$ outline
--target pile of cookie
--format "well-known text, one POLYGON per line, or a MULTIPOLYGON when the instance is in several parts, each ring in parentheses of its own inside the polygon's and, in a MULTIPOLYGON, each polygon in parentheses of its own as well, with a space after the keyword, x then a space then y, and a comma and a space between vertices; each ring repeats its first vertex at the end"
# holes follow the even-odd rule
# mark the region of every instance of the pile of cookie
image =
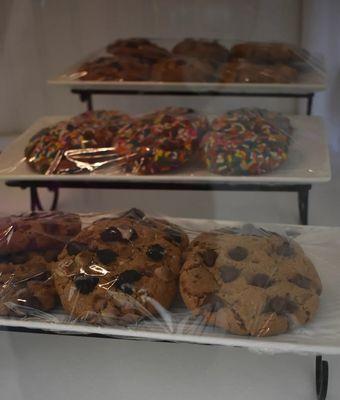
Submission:
POLYGON ((30 139, 25 151, 26 161, 36 172, 46 174, 68 174, 90 172, 110 166, 114 173, 151 174, 158 174, 176 171, 191 164, 192 169, 207 168, 210 172, 223 175, 257 175, 269 172, 279 167, 288 157, 288 151, 293 130, 288 118, 279 113, 261 109, 240 109, 227 112, 209 122, 207 117, 193 109, 180 107, 167 107, 160 110, 134 118, 117 111, 97 111, 87 112, 70 119, 42 129, 30 139))
POLYGON ((307 52, 294 46, 282 43, 263 43, 247 42, 234 45, 230 50, 216 40, 192 39, 185 39, 176 44, 170 51, 147 39, 139 38, 119 39, 106 47, 106 55, 85 63, 79 68, 77 74, 80 80, 91 81, 146 81, 169 82, 211 82, 234 83, 290 83, 298 80, 299 73, 309 65, 306 61, 307 52))
POLYGON ((1 219, 0 316, 43 318, 44 312, 51 312, 61 306, 73 323, 77 321, 105 325, 123 325, 132 328, 141 321, 164 315, 165 310, 169 310, 178 292, 196 324, 201 327, 214 326, 232 334, 256 336, 268 336, 283 333, 298 325, 303 325, 313 318, 318 308, 322 286, 314 266, 297 243, 272 232, 254 228, 245 230, 228 228, 199 234, 190 243, 188 235, 182 228, 163 219, 147 217, 141 210, 132 209, 119 215, 100 218, 81 228, 79 217, 73 214, 46 213, 1 219))

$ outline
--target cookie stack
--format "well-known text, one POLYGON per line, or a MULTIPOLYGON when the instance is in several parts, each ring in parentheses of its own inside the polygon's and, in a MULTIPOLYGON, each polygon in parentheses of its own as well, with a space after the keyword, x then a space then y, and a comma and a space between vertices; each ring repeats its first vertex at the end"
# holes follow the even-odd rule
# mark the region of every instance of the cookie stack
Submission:
POLYGON ((212 82, 235 83, 290 83, 296 81, 302 65, 306 64, 301 49, 282 43, 262 43, 248 42, 236 44, 229 50, 216 40, 197 39, 187 38, 178 43, 169 51, 145 38, 120 39, 106 47, 106 55, 84 64, 78 70, 79 79, 83 80, 118 81, 145 81, 168 82, 212 82))
POLYGON ((67 242, 80 231, 81 225, 79 217, 75 214, 55 213, 31 213, 33 214, 4 218, 0 218, 0 316, 6 316, 10 315, 23 316, 32 311, 49 311, 55 307, 58 300, 52 277, 50 272, 59 254, 67 242))

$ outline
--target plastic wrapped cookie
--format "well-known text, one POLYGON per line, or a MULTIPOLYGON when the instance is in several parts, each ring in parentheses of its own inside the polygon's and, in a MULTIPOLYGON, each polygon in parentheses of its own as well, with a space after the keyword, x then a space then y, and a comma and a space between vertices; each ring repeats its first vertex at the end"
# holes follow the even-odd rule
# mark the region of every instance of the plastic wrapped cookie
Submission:
POLYGON ((293 129, 288 118, 281 114, 262 109, 241 109, 230 111, 215 119, 211 124, 212 128, 203 138, 200 144, 202 159, 206 166, 211 172, 223 175, 257 175, 269 172, 279 167, 288 157, 288 151, 293 129))
POLYGON ((233 334, 257 336, 269 336, 283 333, 296 326, 302 325, 314 318, 319 305, 319 299, 322 289, 320 279, 312 263, 297 243, 275 234, 253 235, 239 235, 229 231, 202 233, 193 241, 187 253, 185 262, 180 277, 180 290, 186 306, 195 314, 203 317, 203 324, 217 326, 233 334))
POLYGON ((122 167, 124 171, 136 174, 151 174, 162 173, 179 169, 189 163, 193 158, 198 148, 199 140, 207 130, 209 125, 205 117, 191 109, 170 107, 145 115, 133 121, 120 129, 113 143, 116 153, 120 155, 125 160, 122 167))
POLYGON ((188 38, 176 44, 172 50, 173 54, 192 57, 199 59, 202 59, 216 66, 227 61, 229 57, 229 52, 226 47, 225 47, 216 40, 194 39, 188 38))
POLYGON ((100 324, 127 324, 136 322, 143 318, 160 313, 169 308, 176 294, 178 276, 181 268, 183 251, 188 246, 188 238, 181 229, 162 220, 147 218, 140 210, 132 209, 121 217, 101 219, 81 231, 66 247, 60 256, 58 265, 54 272, 56 287, 65 311, 70 314, 72 318, 100 324))
POLYGON ((79 217, 75 214, 43 212, 3 218, 0 221, 1 238, 0 243, 0 316, 17 316, 21 317, 53 309, 58 304, 58 298, 50 272, 53 268, 59 254, 67 242, 80 231, 81 225, 79 217))

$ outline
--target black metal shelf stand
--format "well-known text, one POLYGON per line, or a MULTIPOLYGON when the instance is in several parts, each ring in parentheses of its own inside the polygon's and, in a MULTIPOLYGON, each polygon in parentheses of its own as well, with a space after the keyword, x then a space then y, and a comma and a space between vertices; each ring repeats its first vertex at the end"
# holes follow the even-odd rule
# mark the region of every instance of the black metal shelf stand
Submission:
MULTIPOLYGON (((122 189, 151 190, 222 191, 251 191, 274 192, 296 192, 298 196, 298 204, 301 225, 308 225, 308 206, 309 192, 312 188, 311 184, 243 184, 199 182, 148 182, 135 180, 117 181, 99 181, 80 179, 69 181, 59 180, 55 177, 49 181, 29 180, 10 180, 5 183, 11 187, 18 187, 24 189, 30 189, 31 211, 44 209, 39 197, 38 188, 46 188, 54 194, 50 210, 57 209, 60 188, 122 189)), ((293 98, 306 100, 306 114, 311 116, 313 104, 314 93, 297 94, 293 93, 253 93, 218 91, 207 91, 201 92, 193 91, 166 91, 162 90, 154 91, 143 90, 71 89, 72 93, 78 95, 81 101, 85 103, 88 111, 93 110, 93 95, 138 95, 198 96, 251 97, 293 98)), ((325 400, 327 396, 329 371, 328 362, 322 359, 322 355, 317 355, 315 363, 315 379, 317 400, 325 400)), ((55 334, 54 333, 36 329, 14 328, 8 327, 0 328, 2 330, 55 334)), ((97 337, 106 337, 102 335, 89 335, 97 337)))
POLYGON ((104 181, 84 180, 82 179, 69 181, 59 180, 55 178, 48 181, 42 181, 36 180, 24 181, 16 180, 6 181, 6 185, 12 187, 19 187, 23 189, 30 188, 31 204, 31 211, 43 210, 43 206, 39 198, 38 188, 45 188, 53 193, 53 201, 50 210, 56 210, 58 202, 59 192, 60 188, 77 189, 120 189, 151 190, 200 191, 244 191, 283 192, 296 192, 298 195, 298 201, 300 221, 302 225, 308 225, 308 201, 311 185, 302 184, 290 185, 282 185, 274 184, 270 185, 248 184, 215 183, 199 182, 188 183, 186 182, 156 182, 132 181, 128 180, 124 181, 104 181))
MULTIPOLYGON (((304 225, 308 225, 308 210, 309 192, 311 189, 311 184, 252 184, 210 183, 192 182, 194 183, 172 182, 165 182, 161 183, 130 181, 108 182, 109 181, 96 182, 84 179, 74 180, 67 182, 59 180, 56 178, 48 182, 37 181, 33 180, 29 181, 11 180, 6 182, 7 186, 18 187, 25 189, 29 187, 31 194, 31 210, 42 210, 43 206, 39 198, 38 188, 46 188, 54 193, 54 198, 50 210, 57 209, 59 193, 59 189, 64 188, 83 188, 106 189, 175 190, 202 191, 252 191, 275 192, 296 192, 298 195, 298 203, 300 219, 300 223, 304 225)), ((161 90, 98 89, 84 89, 71 89, 72 93, 78 95, 81 101, 86 103, 87 110, 93 110, 93 95, 150 95, 157 96, 161 95, 174 96, 192 96, 255 97, 289 98, 302 99, 306 99, 306 114, 311 116, 314 96, 313 92, 300 94, 294 93, 253 93, 218 91, 198 91, 186 89, 181 91, 161 90)))
POLYGON ((252 93, 221 91, 205 91, 185 90, 181 91, 163 90, 142 90, 114 89, 72 89, 71 93, 78 95, 81 102, 85 102, 88 111, 93 110, 93 101, 92 97, 95 95, 143 95, 143 96, 147 95, 158 96, 162 95, 171 96, 188 96, 201 97, 205 96, 220 97, 240 97, 285 98, 306 99, 306 115, 311 115, 312 111, 314 96, 314 92, 301 94, 293 93, 267 93, 257 92, 252 93))

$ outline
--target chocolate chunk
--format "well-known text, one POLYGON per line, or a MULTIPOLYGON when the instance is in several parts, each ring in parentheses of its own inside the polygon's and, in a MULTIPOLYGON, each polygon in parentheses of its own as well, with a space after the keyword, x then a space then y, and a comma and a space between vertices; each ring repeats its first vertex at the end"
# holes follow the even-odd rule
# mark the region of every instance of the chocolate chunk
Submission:
POLYGON ((222 266, 220 269, 220 275, 222 279, 225 283, 231 282, 237 279, 240 274, 240 270, 232 266, 222 266))
POLYGON ((264 312, 274 312, 278 314, 279 315, 284 315, 288 313, 290 314, 295 312, 298 308, 298 305, 293 301, 287 298, 277 296, 269 300, 265 308, 264 312))
POLYGON ((281 296, 276 296, 269 301, 266 308, 266 312, 274 312, 278 314, 279 315, 281 315, 285 313, 287 306, 287 302, 286 298, 280 297, 281 296))
POLYGON ((44 222, 43 224, 42 222, 42 227, 45 233, 50 234, 48 235, 53 235, 58 233, 59 229, 59 225, 57 223, 49 222, 44 222))
POLYGON ((297 311, 298 307, 298 306, 294 301, 290 300, 288 300, 286 305, 286 309, 288 313, 293 313, 297 311))
POLYGON ((124 292, 125 294, 132 295, 133 293, 133 287, 129 284, 124 284, 120 286, 120 290, 124 292))
POLYGON ((58 256, 60 252, 60 250, 58 249, 48 249, 50 250, 46 250, 43 254, 44 259, 48 262, 52 262, 57 261, 58 256))
POLYGON ((95 288, 99 281, 99 277, 90 276, 82 274, 78 274, 80 275, 75 276, 74 281, 76 287, 81 294, 88 294, 92 292, 95 288))
POLYGON ((109 249, 98 249, 96 253, 98 259, 101 263, 105 265, 110 264, 110 263, 115 261, 118 255, 113 251, 109 249))
POLYGON ((22 264, 30 260, 28 259, 30 258, 28 253, 16 253, 11 255, 10 256, 10 262, 12 262, 14 264, 22 264))
POLYGON ((142 278, 142 274, 139 271, 135 270, 126 270, 119 275, 114 285, 117 288, 121 289, 123 285, 128 284, 134 283, 134 282, 139 280, 142 278))
POLYGON ((74 129, 74 125, 70 124, 67 124, 66 129, 70 132, 72 132, 74 129))
POLYGON ((166 228, 164 231, 166 235, 165 238, 167 240, 178 245, 181 244, 182 240, 182 235, 177 231, 171 228, 166 228))
POLYGON ((1 254, 0 257, 0 263, 9 263, 10 261, 10 255, 5 255, 1 254))
POLYGON ((67 251, 70 256, 76 255, 83 251, 87 249, 87 245, 79 242, 74 241, 70 241, 66 246, 67 251))
POLYGON ((254 275, 249 283, 254 286, 262 288, 266 288, 270 287, 273 283, 270 277, 266 274, 259 273, 255 275, 254 275))
POLYGON ((165 250, 162 246, 158 244, 150 245, 146 252, 147 256, 154 261, 158 261, 162 260, 165 255, 165 250))
POLYGON ((218 256, 217 252, 215 250, 211 249, 206 249, 205 251, 200 253, 201 256, 204 262, 207 267, 213 267, 218 256))
POLYGON ((220 297, 213 293, 208 295, 207 295, 204 301, 203 305, 207 308, 212 312, 216 312, 222 308, 224 307, 224 301, 220 297))
POLYGON ((112 226, 112 227, 107 228, 102 232, 100 236, 103 241, 106 242, 122 241, 123 239, 121 232, 116 227, 112 226))
POLYGON ((230 258, 236 261, 243 261, 248 256, 248 252, 246 248, 238 246, 229 250, 228 254, 230 258))
POLYGON ((95 138, 93 137, 95 137, 93 132, 91 131, 84 131, 83 134, 84 139, 87 140, 91 140, 95 138))
POLYGON ((311 287, 311 279, 310 279, 307 277, 300 274, 296 274, 293 278, 289 279, 289 283, 290 282, 296 285, 301 288, 306 289, 310 289, 311 287))
POLYGON ((285 241, 276 249, 276 253, 280 256, 287 257, 292 257, 295 253, 293 246, 287 241, 285 241))
POLYGON ((140 210, 136 208, 132 208, 122 215, 125 217, 127 217, 139 220, 139 219, 143 219, 145 216, 145 214, 140 210))

